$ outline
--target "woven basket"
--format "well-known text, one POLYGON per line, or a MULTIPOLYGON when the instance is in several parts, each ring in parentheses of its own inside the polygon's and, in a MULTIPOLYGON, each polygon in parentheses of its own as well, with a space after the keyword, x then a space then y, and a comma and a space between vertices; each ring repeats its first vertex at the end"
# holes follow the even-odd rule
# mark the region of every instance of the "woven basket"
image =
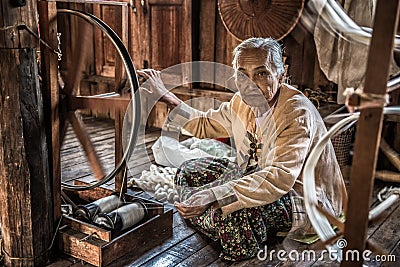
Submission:
POLYGON ((350 154, 353 137, 353 135, 355 131, 355 125, 352 125, 351 127, 333 138, 331 140, 335 151, 336 157, 340 167, 344 167, 350 165, 350 154))
POLYGON ((297 23, 304 7, 304 0, 222 0, 218 0, 218 10, 223 23, 227 30, 234 36, 241 41, 251 37, 271 37, 277 40, 280 40, 290 33, 297 23))

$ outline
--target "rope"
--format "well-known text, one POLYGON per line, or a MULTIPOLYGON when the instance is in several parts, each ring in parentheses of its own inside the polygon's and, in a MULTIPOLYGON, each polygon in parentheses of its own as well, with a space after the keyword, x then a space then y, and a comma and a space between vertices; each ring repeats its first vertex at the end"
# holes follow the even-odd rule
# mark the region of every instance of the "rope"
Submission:
POLYGON ((380 94, 364 93, 360 88, 355 90, 353 87, 346 89, 343 94, 346 98, 346 106, 352 114, 356 110, 366 109, 364 108, 382 107, 386 106, 389 102, 389 96, 388 94, 400 88, 400 75, 397 75, 391 78, 390 78, 387 84, 386 94, 380 94), (352 103, 350 103, 350 99, 352 103))
POLYGON ((20 25, 16 25, 12 26, 8 26, 0 27, 0 31, 4 31, 14 28, 16 28, 20 25))
POLYGON ((30 28, 25 24, 19 24, 17 25, 1 27, 0 30, 0 31, 4 31, 15 28, 19 30, 25 30, 37 39, 41 43, 52 52, 57 55, 59 60, 61 60, 62 54, 60 51, 55 49, 50 45, 46 42, 37 34, 30 28))
POLYGON ((96 233, 98 232, 94 232, 90 234, 89 234, 86 236, 78 240, 78 242, 82 242, 87 240, 88 239, 93 236, 99 238, 100 240, 100 236, 96 233))
POLYGON ((18 260, 19 261, 33 261, 38 258, 42 256, 46 253, 51 250, 54 244, 55 239, 60 226, 61 225, 62 217, 60 218, 54 233, 51 243, 48 248, 38 255, 34 257, 14 257, 9 254, 4 248, 3 243, 3 239, 1 239, 0 243, 1 249, 1 253, 2 251, 3 255, 7 255, 8 259, 14 261, 18 260))
POLYGON ((346 105, 350 112, 354 112, 356 110, 360 110, 368 108, 376 108, 381 107, 379 108, 386 106, 389 102, 389 95, 387 94, 381 94, 365 93, 360 89, 356 89, 355 91, 352 87, 350 88, 346 88, 346 89, 343 94, 346 96, 346 105))
POLYGON ((378 194, 378 198, 381 203, 370 211, 369 214, 369 220, 373 220, 377 218, 379 216, 399 199, 400 193, 400 188, 396 188, 390 187, 391 188, 385 187, 378 194))

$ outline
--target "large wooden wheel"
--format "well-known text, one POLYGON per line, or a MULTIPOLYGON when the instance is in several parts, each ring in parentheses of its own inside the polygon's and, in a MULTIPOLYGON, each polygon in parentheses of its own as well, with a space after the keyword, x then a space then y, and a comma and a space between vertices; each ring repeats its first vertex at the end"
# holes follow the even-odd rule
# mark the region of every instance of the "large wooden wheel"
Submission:
MULTIPOLYGON (((138 92, 139 85, 134 66, 127 50, 118 35, 107 25, 103 21, 91 14, 80 11, 65 9, 58 9, 58 20, 67 21, 73 20, 77 26, 78 34, 74 43, 67 39, 65 42, 61 42, 62 50, 66 52, 61 61, 59 74, 60 94, 60 141, 61 145, 65 135, 68 123, 72 126, 73 131, 79 141, 97 182, 93 184, 80 186, 62 183, 62 188, 70 190, 88 190, 104 184, 114 178, 126 167, 126 163, 132 153, 137 138, 140 119, 140 98, 138 92), (115 81, 111 92, 99 95, 92 95, 82 94, 82 81, 88 73, 84 74, 87 69, 89 50, 93 40, 92 36, 94 29, 100 30, 103 36, 109 39, 115 48, 122 64, 122 71, 114 71, 114 77, 106 77, 115 81), (113 112, 119 131, 116 131, 115 166, 111 172, 106 173, 99 158, 80 114, 80 110, 89 110, 93 112, 113 112), (122 151, 121 135, 123 118, 129 104, 133 105, 129 109, 132 120, 129 138, 126 149, 122 151)), ((68 36, 68 34, 61 33, 61 36, 68 36)))

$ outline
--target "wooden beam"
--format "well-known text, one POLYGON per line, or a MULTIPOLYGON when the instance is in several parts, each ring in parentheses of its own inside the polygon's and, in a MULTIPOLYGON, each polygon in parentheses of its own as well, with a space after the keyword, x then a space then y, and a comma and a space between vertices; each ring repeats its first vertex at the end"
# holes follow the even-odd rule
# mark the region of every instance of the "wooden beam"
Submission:
MULTIPOLYGON (((192 0, 183 0, 182 3, 183 6, 182 9, 183 16, 181 37, 181 43, 184 44, 184 48, 181 54, 180 62, 183 63, 187 62, 191 62, 193 58, 192 55, 192 0)), ((186 64, 182 71, 182 80, 183 86, 187 86, 191 89, 193 85, 191 84, 192 80, 192 69, 191 64, 186 64)))
POLYGON ((53 222, 53 202, 48 167, 47 145, 44 131, 45 127, 43 118, 42 101, 37 73, 36 58, 36 49, 0 49, 0 73, 0 86, 1 90, 0 99, 0 201, 2 232, 2 237, 5 262, 7 266, 45 266, 52 252, 46 250, 50 247, 51 239, 54 233, 53 222))
POLYGON ((45 125, 43 117, 43 105, 38 76, 36 49, 38 41, 34 36, 24 29, 18 29, 14 26, 23 24, 33 32, 38 33, 37 12, 37 1, 30 0, 18 7, 11 6, 12 1, 0 1, 0 23, 1 27, 11 26, 6 30, 0 30, 0 155, 0 200, 2 240, 2 252, 6 266, 45 266, 53 255, 50 246, 54 233, 52 192, 49 171, 45 125))
MULTIPOLYGON (((123 156, 123 146, 122 133, 124 117, 126 109, 126 105, 125 108, 118 108, 114 109, 115 119, 115 166, 117 166, 121 160, 123 156)), ((128 33, 128 22, 129 24, 128 16, 129 8, 122 6, 120 7, 116 7, 115 18, 116 24, 116 28, 115 30, 117 34, 121 39, 121 40, 128 49, 129 38, 128 33)), ((115 83, 117 87, 121 84, 126 77, 125 69, 121 58, 118 54, 117 56, 115 68, 115 83)), ((126 164, 124 164, 122 170, 115 178, 115 190, 126 192, 127 188, 127 176, 125 176, 126 172, 126 164)), ((115 88, 116 92, 120 88, 115 88)))
MULTIPOLYGON (((361 256, 365 248, 366 243, 369 208, 372 191, 383 118, 383 108, 368 108, 361 111, 360 118, 357 127, 357 135, 355 141, 354 155, 350 177, 350 185, 348 209, 345 230, 345 238, 348 242, 344 252, 344 260, 341 266, 362 266, 363 263, 362 256, 358 261, 346 258, 347 251, 354 250, 358 250, 361 256)), ((389 68, 393 51, 393 39, 398 22, 399 4, 399 0, 378 0, 374 22, 374 29, 369 52, 364 93, 379 94, 385 95, 386 91, 386 86, 389 74, 389 68)))
MULTIPOLYGON (((129 9, 125 6, 120 6, 115 7, 115 29, 114 29, 116 33, 120 38, 127 49, 129 40, 128 31, 128 15, 129 9)), ((126 75, 124 66, 121 57, 116 52, 115 67, 115 85, 117 88, 124 79, 126 75)), ((116 87, 114 91, 118 91, 116 87)))
POLYGON ((37 33, 38 31, 38 26, 36 21, 37 17, 37 12, 36 1, 30 1, 28 0, 26 5, 21 7, 16 7, 12 6, 11 1, 0 1, 0 11, 3 11, 0 14, 0 24, 3 29, 3 27, 6 29, 0 31, 0 48, 21 48, 34 47, 38 42, 33 35, 29 34, 26 30, 22 29, 17 29, 16 25, 20 25, 24 24, 34 32, 37 33))
POLYGON ((68 96, 77 94, 80 87, 80 83, 87 64, 87 58, 89 50, 89 47, 91 40, 90 38, 92 29, 90 24, 80 18, 76 18, 76 27, 77 31, 75 39, 74 49, 72 51, 72 62, 68 66, 68 71, 63 92, 68 96))
MULTIPOLYGON (((200 20, 199 31, 198 33, 200 37, 199 40, 199 59, 197 60, 204 61, 215 62, 215 49, 216 37, 215 30, 217 11, 217 1, 211 0, 204 0, 200 2, 200 20)), ((214 67, 210 69, 209 65, 202 65, 198 75, 200 80, 210 80, 210 77, 213 77, 213 82, 215 78, 215 71, 214 67)), ((211 87, 212 90, 214 88, 214 84, 210 85, 211 84, 199 84, 203 88, 211 87)))
POLYGON ((103 168, 94 146, 86 130, 83 122, 81 118, 77 115, 75 111, 69 111, 68 114, 68 119, 71 124, 76 135, 79 141, 83 148, 88 159, 90 165, 94 173, 95 177, 99 180, 105 176, 103 168))
MULTIPOLYGON (((103 73, 104 57, 104 50, 103 45, 99 45, 103 43, 103 36, 102 32, 99 28, 95 27, 94 30, 94 43, 96 44, 94 53, 95 59, 95 72, 97 77, 102 77, 101 74, 103 73)), ((101 18, 101 6, 98 4, 94 4, 93 7, 93 15, 99 18, 101 18)), ((110 77, 107 79, 113 82, 116 82, 110 77)))
POLYGON ((79 109, 89 109, 93 111, 102 112, 107 112, 116 110, 120 110, 124 112, 128 106, 131 98, 118 96, 119 97, 106 97, 99 95, 97 96, 71 96, 69 103, 69 110, 72 111, 79 109))
MULTIPOLYGON (((59 106, 58 62, 58 56, 51 52, 43 45, 41 45, 41 59, 42 81, 42 91, 44 103, 44 110, 49 111, 44 113, 46 124, 52 126, 46 128, 46 134, 48 142, 49 166, 51 177, 53 184, 54 216, 54 220, 57 221, 61 218, 61 177, 60 154, 60 146, 61 148, 60 135, 59 106)), ((57 8, 55 2, 50 3, 38 1, 39 21, 41 32, 41 36, 44 41, 55 49, 58 47, 57 30, 57 8)))

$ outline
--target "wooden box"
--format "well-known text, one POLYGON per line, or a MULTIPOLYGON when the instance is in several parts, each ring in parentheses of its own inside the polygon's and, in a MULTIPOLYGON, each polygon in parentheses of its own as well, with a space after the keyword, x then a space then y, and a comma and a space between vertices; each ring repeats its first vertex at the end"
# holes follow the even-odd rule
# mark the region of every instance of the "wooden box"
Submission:
MULTIPOLYGON (((134 199, 138 199, 144 202, 148 208, 148 215, 146 220, 121 234, 117 235, 112 232, 69 216, 64 215, 62 227, 59 230, 59 241, 61 251, 67 254, 82 260, 96 266, 104 266, 129 253, 135 253, 142 254, 146 251, 160 244, 172 236, 172 209, 164 209, 164 205, 156 201, 149 200, 128 194, 125 195, 126 200, 130 201, 134 199)), ((96 192, 96 196, 100 198, 103 193, 106 196, 111 193, 108 189, 102 193, 96 192)), ((94 194, 85 197, 84 193, 78 193, 91 202, 94 194)))

